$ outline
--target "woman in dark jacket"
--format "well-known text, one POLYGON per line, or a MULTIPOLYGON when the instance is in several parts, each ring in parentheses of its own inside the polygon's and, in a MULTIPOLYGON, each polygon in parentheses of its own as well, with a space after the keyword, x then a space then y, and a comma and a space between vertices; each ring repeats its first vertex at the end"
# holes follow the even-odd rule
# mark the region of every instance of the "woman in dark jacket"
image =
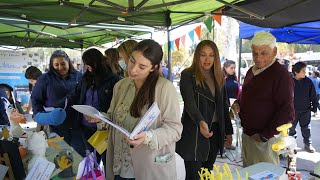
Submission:
POLYGON ((84 155, 84 148, 79 125, 80 125, 76 118, 76 111, 70 106, 74 104, 72 99, 72 95, 78 82, 81 79, 82 75, 81 73, 75 70, 67 54, 63 51, 57 49, 52 55, 50 59, 49 69, 48 73, 41 75, 38 79, 32 91, 32 95, 31 96, 33 112, 35 116, 35 121, 42 125, 51 125, 51 130, 60 136, 65 138, 63 139, 74 148, 80 155, 84 155), (55 109, 51 112, 46 112, 44 107, 52 107, 55 109))
MULTIPOLYGON (((113 88, 115 84, 120 80, 119 76, 113 73, 110 68, 107 64, 106 60, 102 53, 98 50, 94 48, 84 51, 82 58, 84 65, 87 70, 84 74, 80 82, 77 86, 76 91, 76 95, 79 99, 78 104, 89 105, 97 109, 101 112, 106 112, 109 108, 113 93, 113 88)), ((97 131, 96 123, 91 123, 86 119, 87 118, 80 113, 78 115, 78 120, 81 124, 84 142, 87 150, 93 151, 93 147, 86 141, 97 131)), ((101 157, 98 153, 97 156, 99 162, 101 157)), ((106 156, 105 154, 102 154, 102 158, 106 156)))
POLYGON ((223 71, 225 78, 225 85, 227 90, 227 94, 229 98, 238 98, 238 96, 240 92, 239 81, 238 83, 237 77, 235 73, 236 64, 235 61, 230 60, 226 60, 223 65, 223 71))
POLYGON ((180 89, 184 102, 184 108, 182 118, 183 130, 181 140, 177 142, 176 151, 185 160, 186 176, 187 180, 199 179, 198 172, 202 166, 209 169, 213 168, 218 151, 222 154, 225 134, 227 139, 226 144, 230 145, 232 142, 232 135, 233 131, 230 118, 228 114, 228 100, 224 83, 224 79, 220 64, 218 50, 214 42, 208 40, 204 40, 197 45, 194 56, 192 66, 184 70, 181 74, 180 89))

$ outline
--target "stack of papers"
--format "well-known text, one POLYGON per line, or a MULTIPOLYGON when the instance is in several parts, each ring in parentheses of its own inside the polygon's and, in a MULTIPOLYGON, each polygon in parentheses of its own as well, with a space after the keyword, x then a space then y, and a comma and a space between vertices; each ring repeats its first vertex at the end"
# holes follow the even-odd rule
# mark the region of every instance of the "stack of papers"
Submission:
POLYGON ((116 124, 110 119, 98 111, 98 110, 91 106, 85 105, 73 105, 72 107, 79 112, 84 114, 93 118, 98 118, 112 126, 120 131, 128 137, 133 140, 136 135, 143 131, 149 130, 150 127, 160 114, 160 110, 156 102, 154 102, 141 119, 137 125, 133 130, 132 132, 127 131, 127 130, 120 126, 116 124))

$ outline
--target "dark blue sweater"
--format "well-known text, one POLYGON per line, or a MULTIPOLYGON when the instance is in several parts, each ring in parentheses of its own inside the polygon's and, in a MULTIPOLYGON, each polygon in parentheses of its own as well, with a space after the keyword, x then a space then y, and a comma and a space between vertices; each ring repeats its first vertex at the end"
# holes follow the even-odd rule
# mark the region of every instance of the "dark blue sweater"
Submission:
POLYGON ((226 85, 225 83, 225 85, 227 90, 228 97, 231 98, 237 98, 239 89, 239 86, 235 76, 227 76, 225 80, 226 85))
POLYGON ((9 121, 8 118, 8 117, 6 113, 6 111, 4 103, 2 99, 2 97, 7 99, 7 97, 4 89, 2 88, 0 88, 0 125, 7 125, 9 121))
MULTIPOLYGON (((98 103, 96 108, 101 112, 107 112, 110 106, 111 101, 113 94, 113 88, 116 83, 120 80, 120 76, 117 75, 112 73, 105 73, 101 83, 94 86, 94 88, 97 92, 97 99, 96 99, 98 103)), ((87 91, 94 85, 85 78, 82 78, 80 82, 77 85, 74 97, 74 100, 76 97, 78 101, 75 103, 80 104, 85 104, 89 105, 86 103, 86 99, 87 91)), ((83 122, 82 119, 82 114, 80 113, 79 112, 77 117, 79 122, 83 122)), ((84 125, 90 125, 86 123, 85 123, 84 125)))
POLYGON ((301 112, 310 111, 316 112, 317 110, 318 103, 314 86, 312 82, 309 78, 306 77, 300 80, 297 80, 294 78, 293 77, 295 85, 294 86, 294 105, 295 111, 301 112))

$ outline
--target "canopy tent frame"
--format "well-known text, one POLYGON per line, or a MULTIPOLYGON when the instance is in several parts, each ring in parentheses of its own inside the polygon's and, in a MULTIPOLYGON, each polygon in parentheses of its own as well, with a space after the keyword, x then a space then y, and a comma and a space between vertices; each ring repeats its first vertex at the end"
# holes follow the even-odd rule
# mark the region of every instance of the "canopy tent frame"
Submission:
MULTIPOLYGON (((28 15, 23 14, 19 15, 10 12, 0 12, 4 17, 12 17, 23 20, 28 24, 31 22, 35 24, 40 25, 51 27, 64 30, 74 28, 84 27, 100 23, 111 22, 120 18, 113 14, 94 10, 97 9, 109 10, 111 9, 116 10, 120 10, 124 14, 131 13, 130 15, 125 17, 125 21, 134 24, 144 24, 140 22, 136 23, 132 18, 137 18, 137 17, 155 14, 164 14, 161 12, 147 12, 153 9, 173 6, 190 2, 194 2, 197 0, 182 0, 157 4, 146 6, 144 5, 150 0, 142 0, 134 7, 134 0, 128 0, 128 7, 123 6, 118 3, 114 3, 109 0, 91 0, 88 4, 84 4, 76 2, 72 2, 63 0, 59 0, 55 2, 35 2, 19 4, 10 4, 0 5, 0 9, 20 8, 22 9, 36 7, 42 7, 56 5, 63 6, 67 6, 76 9, 80 11, 68 21, 68 25, 62 25, 58 23, 51 23, 40 20, 28 15), (76 24, 77 20, 87 11, 94 14, 106 16, 103 20, 92 21, 86 23, 76 24), (98 2, 109 5, 110 7, 95 5, 94 6, 94 2, 98 2), (136 14, 136 12, 146 12, 145 14, 136 14)), ((34 41, 30 46, 31 48, 39 37, 41 35, 45 35, 50 37, 59 38, 64 37, 62 39, 71 42, 75 42, 78 40, 72 40, 65 38, 68 34, 64 34, 61 36, 53 34, 48 33, 43 29, 40 31, 33 30, 32 28, 25 28, 18 25, 14 27, 19 27, 29 32, 28 39, 29 39, 30 32, 38 34, 34 41)), ((186 13, 191 14, 195 12, 180 11, 176 11, 172 12, 168 10, 164 12, 164 13, 169 15, 173 13, 186 13)), ((189 23, 196 19, 209 14, 214 14, 212 10, 211 12, 205 12, 188 22, 189 23)), ((169 25, 166 21, 166 29, 169 31, 176 28, 168 27, 172 25, 171 19, 169 25)), ((88 31, 80 33, 82 34, 93 32, 99 32, 100 30, 88 31)), ((230 5, 231 4, 223 0, 218 1, 224 4, 230 5)), ((131 38, 133 34, 125 33, 123 33, 131 38)), ((240 0, 236 0, 231 2, 234 3, 240 0)), ((70 36, 77 33, 70 33, 70 36)), ((95 42, 100 42, 101 38, 100 40, 95 42)))
MULTIPOLYGON (((136 5, 133 0, 122 1, 108 0, 91 0, 86 4, 80 3, 80 1, 59 0, 52 2, 37 2, 36 0, 30 3, 19 4, 14 0, 12 4, 7 0, 7 4, 0 4, 1 9, 0 16, 10 18, 14 18, 25 21, 22 23, 17 23, 13 25, 18 28, 23 29, 23 32, 13 28, 13 32, 20 33, 27 32, 24 36, 20 34, 19 38, 23 37, 20 43, 23 46, 25 39, 33 40, 29 47, 38 46, 45 43, 42 36, 52 37, 52 39, 59 39, 65 42, 72 42, 79 46, 68 45, 68 46, 81 48, 93 45, 97 45, 111 40, 108 36, 123 38, 133 37, 140 33, 150 33, 152 34, 153 30, 147 29, 140 31, 136 29, 129 29, 137 24, 156 29, 166 28, 168 44, 168 58, 169 76, 171 76, 171 56, 170 32, 175 29, 183 25, 188 24, 204 16, 211 15, 225 15, 237 18, 250 18, 260 20, 264 20, 269 17, 282 12, 289 8, 298 6, 312 0, 300 0, 285 7, 264 15, 238 5, 247 0, 215 0, 211 3, 222 3, 214 6, 209 6, 215 8, 203 10, 202 12, 196 12, 189 8, 176 9, 175 5, 183 6, 195 2, 201 2, 196 0, 183 0, 169 1, 161 3, 149 0, 140 0, 136 5), (31 14, 32 10, 37 9, 32 7, 48 7, 49 10, 54 8, 48 6, 56 6, 64 10, 67 8, 71 9, 72 13, 64 13, 69 14, 68 19, 57 16, 53 23, 49 22, 53 20, 52 13, 43 19, 36 14, 31 14), (225 11, 217 14, 217 10, 226 7, 234 8, 246 15, 239 15, 233 12, 225 11), (52 33, 51 27, 62 30, 70 30, 70 32, 64 33, 52 33), (107 28, 102 23, 126 24, 124 26, 115 26, 107 28), (15 10, 9 11, 5 10, 9 9, 22 8, 21 14, 15 10), (100 33, 106 29, 112 30, 112 32, 100 33), (140 20, 148 16, 152 17, 144 21, 140 20), (75 32, 78 28, 85 28, 79 32, 75 32), (190 14, 189 16, 179 15, 177 14, 190 14), (91 16, 100 18, 94 18, 90 19, 91 16), (27 27, 20 25, 27 24, 27 27), (116 30, 117 27, 121 29, 123 30, 116 30), (27 8, 31 8, 30 12, 27 8), (175 19, 172 17, 179 17, 175 19)), ((3 22, 0 17, 0 23, 11 26, 13 23, 3 22)), ((58 45, 60 41, 52 41, 52 44, 58 45)), ((6 35, 8 32, 0 32, 0 35, 6 35)), ((7 38, 7 36, 0 38, 7 38)), ((2 42, 9 42, 7 40, 2 42)))
MULTIPOLYGON (((78 43, 82 49, 86 41, 83 37, 81 41, 67 38, 68 36, 82 34, 80 35, 103 31, 106 29, 97 29, 79 32, 74 32, 57 35, 45 31, 46 26, 63 30, 75 28, 86 27, 91 25, 95 25, 100 23, 111 22, 115 20, 120 20, 121 17, 116 16, 111 13, 102 12, 96 10, 113 10, 120 11, 124 14, 130 13, 130 15, 122 18, 128 23, 136 24, 136 22, 131 18, 135 18, 155 14, 165 14, 165 26, 167 30, 167 39, 170 43, 170 31, 180 26, 172 27, 171 13, 200 14, 200 15, 186 22, 190 23, 200 18, 209 14, 218 14, 213 11, 207 12, 201 12, 173 11, 167 10, 163 12, 148 12, 151 10, 182 4, 190 2, 194 2, 197 0, 182 0, 151 5, 146 7, 145 4, 150 0, 142 0, 134 7, 134 0, 128 0, 128 8, 117 3, 114 3, 108 0, 92 0, 86 5, 79 3, 60 0, 56 2, 30 3, 26 3, 18 5, 0 5, 0 9, 15 8, 24 8, 49 6, 54 5, 67 6, 78 10, 80 11, 69 19, 68 24, 54 23, 47 22, 23 14, 21 15, 16 15, 12 13, 4 12, 0 14, 18 19, 23 20, 28 24, 27 28, 16 24, 8 23, 1 23, 3 24, 19 28, 28 32, 26 34, 20 42, 20 46, 24 42, 26 38, 30 39, 30 33, 34 33, 37 34, 30 47, 34 46, 40 36, 44 35, 53 38, 58 38, 68 42, 78 43), (106 16, 103 20, 100 20, 77 24, 77 22, 86 12, 89 12, 94 14, 106 16), (43 25, 42 30, 36 30, 29 27, 31 23, 38 25, 43 25), (109 7, 95 6, 93 2, 98 2, 111 6, 109 7)), ((171 68, 171 46, 168 42, 168 56, 169 78, 170 79, 172 69, 171 68)), ((105 33, 94 37, 101 37, 94 43, 89 45, 96 45, 109 35, 105 33)), ((132 36, 132 34, 124 33, 126 35, 132 36)), ((223 4, 229 4, 222 0, 223 4)), ((138 24, 146 25, 140 22, 139 21, 138 24)), ((236 0, 231 3, 240 1, 236 0)))
MULTIPOLYGON (((191 2, 197 0, 183 0, 165 3, 144 7, 142 6, 149 0, 143 0, 134 8, 132 0, 128 0, 129 7, 127 8, 116 3, 106 0, 93 0, 87 5, 79 3, 71 2, 63 0, 60 0, 56 2, 30 3, 26 3, 19 5, 0 5, 0 9, 21 8, 40 6, 46 6, 55 5, 59 4, 61 6, 65 5, 76 9, 80 9, 81 11, 69 21, 70 26, 66 27, 63 27, 50 24, 27 17, 19 16, 13 14, 0 12, 0 14, 6 15, 12 17, 18 18, 34 22, 40 24, 50 26, 57 28, 64 29, 77 27, 104 22, 112 21, 120 18, 109 13, 94 11, 95 7, 96 9, 111 10, 109 9, 116 10, 113 8, 117 6, 117 10, 121 10, 124 14, 128 13, 132 13, 133 15, 125 17, 126 21, 136 23, 129 19, 133 17, 137 17, 145 15, 158 14, 163 14, 163 12, 150 12, 146 14, 134 15, 135 12, 142 12, 158 8, 166 7, 186 3, 191 2), (105 19, 102 21, 96 21, 89 23, 80 24, 73 26, 70 24, 75 24, 76 20, 82 16, 85 11, 89 11, 95 14, 107 16, 112 17, 111 19, 105 19), (111 5, 113 7, 105 7, 94 5, 92 4, 97 1, 107 5, 111 5)), ((210 12, 198 12, 176 11, 171 11, 171 13, 178 13, 195 14, 200 13, 204 15, 209 15, 207 14, 216 15, 229 15, 227 14, 216 13, 210 12)), ((229 3, 223 0, 215 0, 228 6, 236 7, 238 6, 231 4, 240 1, 236 0, 231 3, 229 3)), ((247 13, 250 15, 254 15, 254 13, 247 11, 243 9, 242 11, 247 13)), ((146 25, 139 22, 136 24, 146 25)), ((242 8, 237 8, 240 9, 242 8)))
MULTIPOLYGON (((106 31, 106 29, 109 33, 110 31, 117 32, 119 38, 133 37, 136 35, 125 32, 120 31, 122 30, 135 31, 139 32, 152 33, 153 29, 152 28, 148 28, 141 26, 132 26, 122 25, 102 24, 88 25, 88 28, 95 28, 94 30, 90 30, 78 32, 68 33, 63 34, 59 35, 54 34, 45 32, 44 29, 39 30, 41 31, 35 30, 29 27, 30 25, 37 25, 37 23, 32 22, 32 24, 27 21, 28 20, 12 19, 6 20, 5 18, 1 18, 2 22, 2 24, 15 27, 22 29, 24 30, 22 31, 12 31, 15 32, 27 32, 26 34, 21 41, 20 46, 23 41, 24 41, 28 33, 28 39, 30 39, 30 33, 34 33, 38 35, 33 40, 34 42, 28 47, 33 47, 33 46, 40 35, 48 36, 51 37, 56 38, 60 38, 66 41, 77 43, 84 43, 88 45, 97 45, 103 38, 93 43, 86 43, 85 41, 81 41, 76 39, 72 40, 63 37, 74 35, 81 34, 81 35, 89 33, 104 31, 106 31), (22 27, 24 26, 17 25, 17 23, 23 21, 23 23, 28 23, 27 25, 28 27, 22 27)), ((56 23, 58 24, 62 27, 67 26, 67 23, 56 23)), ((112 34, 105 33, 101 35, 103 36, 112 35, 112 34)), ((41 25, 43 24, 55 24, 51 22, 49 23, 41 23, 41 25)), ((1 34, 8 34, 11 32, 2 32, 4 33, 0 33, 1 34)), ((89 38, 95 37, 99 37, 97 36, 92 36, 89 38)), ((84 46, 80 44, 79 48, 84 46)), ((44 28, 48 26, 44 25, 44 28)))
MULTIPOLYGON (((320 4, 320 1, 316 0, 246 0, 236 4, 232 4, 227 8, 223 9, 223 12, 229 16, 234 18, 245 23, 250 24, 261 27, 267 27, 276 28, 285 27, 290 25, 316 21, 320 20, 320 15, 318 12, 318 8, 320 4), (259 16, 253 16, 247 13, 241 12, 241 8, 242 9, 248 10, 259 16), (302 13, 296 13, 298 12, 304 12, 302 13)), ((223 0, 216 0, 221 1, 223 0)))

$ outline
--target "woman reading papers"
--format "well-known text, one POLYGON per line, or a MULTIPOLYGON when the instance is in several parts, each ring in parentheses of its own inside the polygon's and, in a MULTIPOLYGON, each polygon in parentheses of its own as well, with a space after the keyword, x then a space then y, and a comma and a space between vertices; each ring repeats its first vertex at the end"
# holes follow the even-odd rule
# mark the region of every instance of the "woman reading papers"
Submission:
POLYGON ((152 40, 143 40, 135 47, 128 64, 128 77, 118 82, 115 86, 112 100, 107 116, 119 125, 131 132, 151 105, 156 101, 158 105, 161 113, 148 130, 137 134, 132 140, 128 138, 121 132, 103 122, 98 119, 87 119, 91 122, 96 122, 99 129, 109 129, 110 133, 107 151, 107 162, 106 179, 135 179, 170 180, 176 179, 175 144, 180 138, 182 130, 182 126, 180 118, 180 110, 177 95, 175 88, 171 82, 159 76, 159 68, 163 53, 160 45, 152 40))

